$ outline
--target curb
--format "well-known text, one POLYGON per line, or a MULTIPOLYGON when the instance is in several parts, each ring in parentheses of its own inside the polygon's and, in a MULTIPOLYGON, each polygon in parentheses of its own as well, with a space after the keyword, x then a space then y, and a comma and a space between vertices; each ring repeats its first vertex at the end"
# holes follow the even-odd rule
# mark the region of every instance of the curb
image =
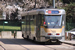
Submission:
POLYGON ((75 46, 75 44, 67 42, 61 42, 63 43, 75 46))

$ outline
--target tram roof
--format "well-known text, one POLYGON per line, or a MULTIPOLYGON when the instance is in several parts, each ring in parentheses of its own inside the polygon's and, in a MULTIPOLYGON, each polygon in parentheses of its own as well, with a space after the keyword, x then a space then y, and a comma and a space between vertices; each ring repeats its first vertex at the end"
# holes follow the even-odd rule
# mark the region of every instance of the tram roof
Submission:
POLYGON ((41 14, 50 15, 59 15, 66 14, 64 9, 37 9, 35 10, 28 11, 20 12, 21 17, 22 16, 31 15, 41 14), (50 14, 46 12, 49 11, 59 11, 61 13, 50 14))

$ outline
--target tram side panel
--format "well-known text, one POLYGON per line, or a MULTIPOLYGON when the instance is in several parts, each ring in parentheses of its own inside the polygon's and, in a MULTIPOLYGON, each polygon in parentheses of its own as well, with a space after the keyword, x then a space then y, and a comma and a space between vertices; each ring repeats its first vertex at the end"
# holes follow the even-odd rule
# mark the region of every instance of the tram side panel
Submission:
POLYGON ((40 25, 40 42, 46 42, 46 39, 45 38, 46 34, 44 24, 44 15, 41 15, 40 22, 41 22, 40 25))
POLYGON ((23 20, 24 22, 22 25, 22 33, 24 36, 24 38, 28 38, 33 40, 34 37, 36 37, 35 32, 36 34, 36 30, 35 19, 33 19, 33 16, 25 16, 27 17, 23 20), (25 23, 25 24, 24 25, 24 23, 25 23))
POLYGON ((44 15, 40 14, 41 15, 37 15, 36 18, 36 41, 41 42, 46 42, 45 38, 46 34, 46 33, 43 27, 44 17, 44 15))
POLYGON ((30 21, 31 33, 32 34, 28 36, 30 36, 30 39, 40 42, 41 38, 40 40, 40 34, 41 28, 40 30, 41 24, 41 17, 40 19, 41 15, 35 15, 33 20, 30 21))
POLYGON ((27 17, 26 15, 24 21, 25 25, 24 23, 25 27, 24 27, 25 29, 24 32, 25 30, 24 37, 27 38, 27 29, 28 31, 27 26, 27 21, 28 23, 27 18, 27 17))
POLYGON ((27 26, 26 33, 28 39, 29 37, 29 16, 27 16, 26 21, 26 28, 27 26))
POLYGON ((66 15, 64 13, 62 16, 62 28, 63 26, 61 34, 62 35, 62 39, 58 41, 64 41, 65 39, 65 31, 66 19, 66 15))
POLYGON ((36 28, 35 21, 35 16, 31 15, 30 15, 29 19, 30 17, 29 24, 29 36, 28 34, 29 38, 30 39, 34 40, 34 37, 37 37, 35 36, 36 30, 35 32, 36 28))
POLYGON ((40 15, 37 15, 36 18, 36 37, 37 41, 40 41, 40 15))
POLYGON ((25 38, 26 38, 26 15, 25 17, 22 21, 22 26, 21 24, 22 30, 22 37, 25 38))
MULTIPOLYGON (((22 34, 23 39, 24 38, 25 28, 25 26, 23 22, 21 26, 22 34)), ((24 22, 24 21, 25 20, 21 21, 24 22)))

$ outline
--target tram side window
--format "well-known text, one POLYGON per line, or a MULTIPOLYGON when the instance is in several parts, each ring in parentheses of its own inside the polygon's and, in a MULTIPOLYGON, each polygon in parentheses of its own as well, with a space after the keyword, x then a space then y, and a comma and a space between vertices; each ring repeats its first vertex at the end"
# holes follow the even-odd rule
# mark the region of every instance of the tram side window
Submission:
POLYGON ((34 21, 34 25, 36 25, 36 15, 33 16, 34 21))
POLYGON ((65 15, 62 15, 62 25, 65 25, 65 15))
POLYGON ((32 15, 30 19, 30 20, 34 20, 34 15, 32 15))
POLYGON ((30 31, 34 31, 35 29, 34 30, 35 24, 35 16, 31 15, 33 16, 30 16, 30 31))
POLYGON ((26 21, 26 26, 27 24, 26 28, 27 26, 27 31, 29 31, 29 16, 27 16, 26 21))
POLYGON ((36 15, 36 23, 37 27, 39 25, 41 25, 42 21, 41 23, 42 18, 40 14, 36 15))
POLYGON ((33 14, 30 18, 31 25, 32 23, 34 26, 34 22, 35 16, 33 14))
POLYGON ((30 16, 30 23, 33 24, 33 16, 30 16))
POLYGON ((41 25, 43 26, 45 20, 43 15, 41 15, 41 25))
POLYGON ((25 27, 25 32, 26 30, 26 17, 25 15, 24 23, 25 27))

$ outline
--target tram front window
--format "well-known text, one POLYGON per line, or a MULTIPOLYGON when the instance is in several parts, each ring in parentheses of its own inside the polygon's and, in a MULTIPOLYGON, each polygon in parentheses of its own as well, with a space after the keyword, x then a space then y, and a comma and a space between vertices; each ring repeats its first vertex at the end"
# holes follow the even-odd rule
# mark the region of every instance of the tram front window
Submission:
POLYGON ((61 16, 45 16, 45 20, 47 28, 48 27, 57 27, 61 26, 61 16))

